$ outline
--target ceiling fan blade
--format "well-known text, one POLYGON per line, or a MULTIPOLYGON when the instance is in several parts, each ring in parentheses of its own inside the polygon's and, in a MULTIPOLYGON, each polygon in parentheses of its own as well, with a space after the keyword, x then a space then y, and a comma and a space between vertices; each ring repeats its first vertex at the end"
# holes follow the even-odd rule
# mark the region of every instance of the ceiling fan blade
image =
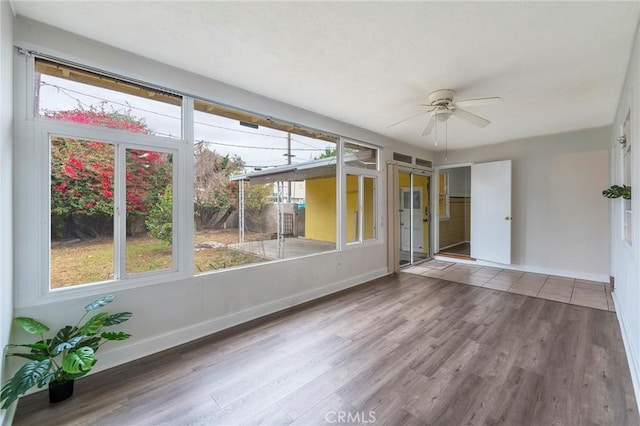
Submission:
POLYGON ((431 133, 434 127, 436 120, 434 116, 432 115, 426 127, 422 133, 422 136, 425 136, 431 133))
POLYGON ((498 97, 488 97, 484 98, 479 98, 454 101, 454 106, 467 107, 471 107, 487 105, 502 102, 502 98, 498 97))
POLYGON ((389 128, 390 128, 402 123, 410 120, 424 114, 428 113, 430 111, 422 111, 422 112, 401 120, 392 124, 386 127, 389 128))
POLYGON ((492 122, 490 121, 464 110, 457 108, 453 109, 453 115, 478 127, 485 127, 492 122))

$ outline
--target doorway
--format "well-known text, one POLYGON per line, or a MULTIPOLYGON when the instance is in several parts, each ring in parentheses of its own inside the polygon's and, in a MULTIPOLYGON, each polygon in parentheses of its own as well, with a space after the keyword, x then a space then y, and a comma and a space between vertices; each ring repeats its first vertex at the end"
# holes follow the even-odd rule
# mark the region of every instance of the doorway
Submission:
POLYGON ((397 196, 398 213, 397 220, 398 255, 399 267, 411 265, 431 258, 430 247, 430 213, 429 206, 431 173, 419 169, 405 168, 398 168, 397 182, 398 186, 396 190, 397 196))
POLYGON ((437 255, 492 262, 507 265, 511 263, 511 186, 512 176, 511 159, 485 163, 471 163, 437 167, 436 172, 438 194, 434 201, 438 203, 435 231, 437 245, 436 249, 437 255))
POLYGON ((439 218, 438 222, 439 230, 438 234, 439 250, 438 255, 444 255, 455 257, 470 258, 472 241, 471 240, 471 166, 462 166, 442 169, 438 173, 438 208, 439 218))

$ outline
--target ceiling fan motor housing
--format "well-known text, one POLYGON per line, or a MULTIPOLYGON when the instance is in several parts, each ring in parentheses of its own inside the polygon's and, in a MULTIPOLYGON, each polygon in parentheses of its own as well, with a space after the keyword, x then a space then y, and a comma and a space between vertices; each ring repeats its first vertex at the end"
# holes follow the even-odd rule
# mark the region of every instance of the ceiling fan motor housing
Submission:
POLYGON ((453 101, 455 95, 455 91, 450 89, 444 89, 431 92, 428 96, 428 101, 430 105, 435 106, 449 106, 453 101))

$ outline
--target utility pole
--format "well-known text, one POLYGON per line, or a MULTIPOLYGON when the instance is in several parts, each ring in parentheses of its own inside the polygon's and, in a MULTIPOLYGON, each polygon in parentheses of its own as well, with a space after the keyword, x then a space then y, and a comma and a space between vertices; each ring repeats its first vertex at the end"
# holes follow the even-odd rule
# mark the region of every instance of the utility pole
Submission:
MULTIPOLYGON (((291 154, 291 134, 292 133, 288 132, 287 141, 288 146, 287 147, 287 153, 283 155, 287 157, 287 164, 290 165, 292 164, 292 159, 295 155, 291 154)), ((288 203, 292 202, 291 201, 292 183, 289 179, 288 183, 287 200, 288 203)))

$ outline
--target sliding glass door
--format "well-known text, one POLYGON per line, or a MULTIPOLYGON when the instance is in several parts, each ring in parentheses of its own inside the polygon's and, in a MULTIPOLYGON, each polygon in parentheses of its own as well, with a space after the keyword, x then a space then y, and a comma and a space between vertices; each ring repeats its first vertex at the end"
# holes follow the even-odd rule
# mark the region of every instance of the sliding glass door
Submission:
POLYGON ((397 184, 397 200, 398 209, 396 238, 398 238, 398 256, 399 266, 408 265, 431 258, 430 247, 430 189, 431 173, 419 169, 407 168, 398 168, 397 184))

